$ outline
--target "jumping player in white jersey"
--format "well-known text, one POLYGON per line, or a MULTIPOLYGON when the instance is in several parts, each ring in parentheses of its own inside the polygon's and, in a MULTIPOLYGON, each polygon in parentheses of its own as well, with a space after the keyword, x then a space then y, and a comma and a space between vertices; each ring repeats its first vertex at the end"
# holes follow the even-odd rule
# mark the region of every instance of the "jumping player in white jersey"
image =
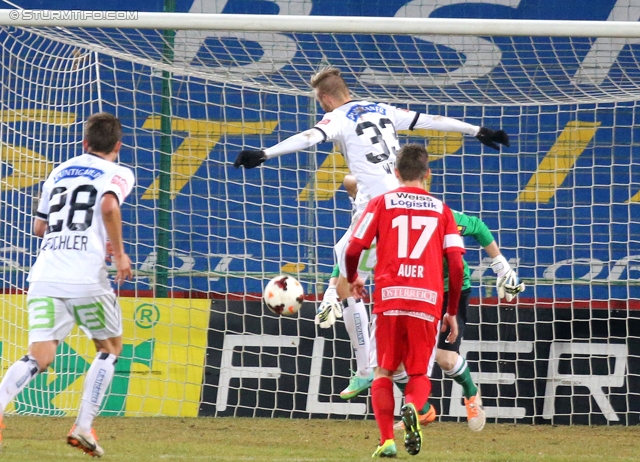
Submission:
MULTIPOLYGON (((509 146, 508 135, 502 130, 495 131, 450 118, 430 115, 402 109, 386 104, 367 101, 353 101, 346 83, 337 68, 329 67, 312 76, 311 83, 317 99, 326 114, 313 128, 292 136, 272 147, 262 150, 245 150, 240 152, 234 163, 235 167, 253 168, 272 158, 306 149, 314 145, 327 141, 333 141, 343 155, 350 171, 356 177, 358 192, 355 201, 355 211, 350 228, 334 247, 336 260, 341 269, 336 289, 327 289, 314 321, 322 328, 332 327, 338 317, 342 317, 344 308, 344 320, 356 357, 357 369, 348 386, 340 394, 343 399, 353 398, 370 386, 373 379, 373 372, 369 365, 368 314, 363 302, 352 297, 345 277, 346 273, 344 254, 354 227, 367 204, 372 198, 397 188, 399 184, 394 174, 396 153, 400 149, 396 131, 419 128, 458 132, 475 137, 484 144, 498 150, 498 143, 509 146)), ((359 275, 366 279, 368 272, 359 275)))
POLYGON ((131 262, 124 250, 120 205, 132 190, 135 180, 133 172, 128 168, 115 163, 121 147, 122 131, 120 121, 111 114, 98 113, 89 117, 86 123, 83 144, 85 153, 69 160, 55 168, 44 183, 33 226, 34 234, 43 238, 38 257, 30 272, 27 298, 29 334, 28 354, 11 366, 0 383, 0 433, 3 427, 2 414, 7 406, 39 372, 46 371, 54 359, 58 344, 65 339, 75 323, 94 342, 97 354, 86 375, 78 417, 67 437, 67 443, 92 456, 102 457, 104 450, 99 446, 92 424, 113 377, 117 359, 122 349, 122 321, 121 310, 109 282, 105 260, 108 241, 117 272, 115 279, 118 284, 132 277, 131 262))

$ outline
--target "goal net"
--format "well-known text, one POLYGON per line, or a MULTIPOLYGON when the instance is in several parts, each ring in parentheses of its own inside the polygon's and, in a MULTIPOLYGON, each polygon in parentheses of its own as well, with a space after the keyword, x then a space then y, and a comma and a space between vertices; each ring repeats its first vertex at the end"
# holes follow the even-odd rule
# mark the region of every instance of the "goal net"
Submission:
MULTIPOLYGON (((533 423, 638 424, 640 413, 640 327, 637 280, 640 269, 640 168, 638 158, 639 48, 613 27, 601 36, 549 36, 539 27, 514 35, 473 32, 473 24, 461 22, 465 35, 429 34, 429 22, 407 23, 387 21, 395 30, 377 34, 379 18, 333 19, 334 32, 312 33, 313 23, 325 28, 321 19, 296 17, 297 31, 265 19, 258 30, 246 25, 193 30, 183 15, 175 15, 173 30, 114 21, 112 27, 58 27, 54 20, 35 27, 3 20, 0 113, 1 159, 2 371, 27 351, 26 278, 40 241, 31 234, 31 221, 42 182, 56 164, 81 153, 82 127, 89 114, 103 110, 119 116, 126 132, 120 161, 136 170, 137 186, 123 207, 126 247, 135 265, 135 280, 120 287, 125 321, 125 349, 102 413, 118 415, 184 415, 373 418, 368 393, 347 403, 338 398, 355 365, 343 322, 330 329, 318 329, 312 321, 334 263, 333 248, 350 223, 351 204, 342 184, 347 166, 337 149, 326 143, 308 151, 282 156, 249 171, 231 166, 239 150, 265 148, 312 126, 323 114, 308 85, 311 76, 329 63, 341 69, 356 98, 384 102, 508 132, 512 147, 493 152, 471 137, 420 130, 399 134, 402 142, 428 143, 432 177, 428 188, 455 209, 483 219, 527 288, 514 303, 498 301, 488 257, 474 241, 466 242, 474 290, 462 352, 482 393, 488 420, 533 423), (302 281, 308 301, 296 318, 275 317, 263 307, 259 296, 268 279, 284 272, 302 281)), ((15 413, 74 414, 83 377, 94 350, 75 332, 59 349, 55 365, 16 400, 15 413)), ((460 387, 435 368, 432 400, 443 419, 466 420, 460 387)))

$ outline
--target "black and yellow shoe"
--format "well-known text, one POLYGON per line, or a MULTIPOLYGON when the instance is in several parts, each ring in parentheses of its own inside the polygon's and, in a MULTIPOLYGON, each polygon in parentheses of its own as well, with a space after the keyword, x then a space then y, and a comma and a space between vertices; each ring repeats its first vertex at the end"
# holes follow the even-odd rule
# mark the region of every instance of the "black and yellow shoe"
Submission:
POLYGON ((413 403, 407 403, 401 409, 401 414, 404 427, 404 443, 406 451, 411 455, 417 455, 421 449, 422 433, 418 414, 413 403))

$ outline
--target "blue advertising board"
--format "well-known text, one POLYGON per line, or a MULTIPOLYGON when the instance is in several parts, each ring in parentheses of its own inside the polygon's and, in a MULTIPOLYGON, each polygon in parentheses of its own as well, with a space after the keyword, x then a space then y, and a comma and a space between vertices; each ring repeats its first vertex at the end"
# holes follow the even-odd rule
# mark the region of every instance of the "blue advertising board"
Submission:
MULTIPOLYGON (((609 55, 611 60, 597 86, 581 84, 579 76, 589 72, 584 65, 595 48, 596 39, 496 38, 491 42, 501 57, 473 78, 446 85, 456 67, 465 67, 465 58, 455 49, 424 40, 416 50, 414 37, 399 38, 393 48, 378 37, 345 34, 314 40, 307 34, 282 34, 283 40, 293 42, 292 55, 270 74, 268 83, 283 83, 308 92, 308 77, 316 70, 308 63, 325 60, 343 69, 355 93, 389 101, 391 92, 404 102, 413 91, 424 96, 424 105, 403 103, 413 109, 454 117, 508 131, 513 144, 499 153, 484 149, 475 139, 467 136, 460 151, 432 162, 432 193, 443 196, 453 208, 480 215, 493 231, 506 256, 517 263, 519 276, 531 283, 526 296, 541 299, 626 300, 640 295, 634 282, 640 275, 640 234, 638 230, 640 174, 635 146, 640 138, 636 120, 639 111, 631 96, 640 71, 638 46, 625 43, 609 55), (390 76, 370 67, 371 62, 402 60, 419 85, 379 85, 390 76), (529 187, 538 175, 550 176, 570 154, 573 161, 550 195, 541 201, 529 187), (427 56, 437 53, 441 61, 430 70, 421 66, 427 56), (601 97, 600 102, 580 96, 589 93, 601 97), (404 47, 419 54, 414 60, 404 47)), ((191 275, 173 277, 170 285, 178 290, 226 293, 259 293, 264 282, 258 277, 193 277, 192 272, 244 274, 278 273, 284 262, 307 262, 310 281, 319 273, 328 274, 333 264, 332 246, 349 223, 349 200, 343 192, 320 202, 312 213, 299 202, 299 193, 306 186, 316 165, 321 165, 333 149, 329 144, 319 145, 317 160, 303 153, 280 158, 281 169, 236 170, 230 166, 241 147, 257 148, 271 145, 310 126, 308 107, 314 104, 310 97, 254 91, 247 86, 205 84, 204 80, 175 76, 173 91, 174 149, 179 149, 194 121, 233 121, 270 127, 254 134, 224 129, 225 143, 209 143, 207 158, 172 200, 171 267, 188 267, 191 275)), ((424 1, 342 2, 331 0, 286 2, 237 0, 198 2, 176 0, 176 11, 184 12, 364 16, 404 16, 521 19, 605 20, 614 18, 637 21, 627 2, 617 1, 549 1, 497 0, 476 3, 424 1)), ((129 76, 145 65, 120 62, 117 70, 103 72, 102 109, 114 112, 132 129, 126 135, 121 161, 135 168, 138 185, 133 197, 123 208, 124 220, 139 225, 126 228, 126 237, 139 269, 152 266, 156 239, 157 201, 144 195, 157 178, 159 136, 148 130, 157 121, 162 91, 160 77, 135 81, 129 76)), ((216 67, 227 61, 232 66, 259 62, 264 54, 260 46, 249 48, 244 57, 232 56, 223 38, 207 37, 193 55, 177 57, 216 67)), ((20 1, 24 9, 94 9, 87 1, 20 1)), ((136 2, 137 11, 163 11, 162 0, 136 2)), ((485 268, 480 251, 466 253, 471 267, 485 268)), ((5 247, 25 247, 16 234, 3 236, 5 247)), ((25 254, 7 257, 29 267, 34 248, 25 254)), ((89 99, 78 116, 98 109, 97 100, 89 99)), ((113 1, 108 9, 130 10, 131 2, 113 1)), ((80 119, 74 133, 66 135, 71 145, 81 137, 80 119)), ((28 227, 27 214, 18 218, 19 227, 28 227)), ((405 136, 406 141, 424 140, 422 136, 405 136)), ((3 190, 3 201, 11 202, 9 192, 3 190)), ((10 284, 20 286, 25 282, 13 278, 10 284)), ((150 281, 137 280, 138 289, 150 281)), ((3 221, 13 219, 3 210, 3 221)))

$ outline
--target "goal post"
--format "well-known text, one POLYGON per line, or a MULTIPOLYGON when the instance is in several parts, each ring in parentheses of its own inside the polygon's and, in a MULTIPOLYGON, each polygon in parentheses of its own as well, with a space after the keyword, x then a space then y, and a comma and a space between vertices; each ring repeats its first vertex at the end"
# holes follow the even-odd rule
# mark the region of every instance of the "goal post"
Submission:
MULTIPOLYGON (((456 209, 483 219, 528 288, 513 304, 497 301, 487 255, 468 240, 466 257, 472 270, 472 304, 462 349, 481 389, 490 422, 636 424, 640 421, 640 329, 638 275, 640 259, 638 125, 640 22, 542 21, 135 13, 135 18, 100 18, 106 13, 0 10, 2 57, 0 92, 2 305, 2 372, 26 350, 25 277, 37 253, 38 240, 30 233, 30 222, 42 181, 54 165, 81 152, 82 127, 89 114, 101 110, 116 114, 125 126, 121 161, 135 170, 138 185, 123 207, 126 245, 135 266, 135 280, 123 286, 126 350, 105 413, 124 415, 184 415, 373 418, 370 402, 366 396, 346 403, 337 394, 347 385, 352 365, 350 345, 342 322, 325 331, 314 326, 313 317, 333 265, 333 247, 350 223, 351 204, 341 184, 347 168, 337 148, 325 143, 311 150, 279 157, 251 170, 232 168, 239 150, 265 148, 312 126, 323 114, 308 85, 311 76, 329 63, 341 69, 356 98, 378 101, 507 131, 512 147, 493 152, 471 137, 420 130, 399 134, 402 142, 428 143, 432 169, 431 191, 456 209), (297 318, 276 318, 261 305, 260 294, 266 281, 282 272, 302 281, 308 300, 297 318), (168 243, 158 242, 158 227, 169 229, 168 243), (173 45, 164 39, 166 27, 176 31, 173 45), (160 165, 169 140, 171 164, 160 165), (169 297, 152 298, 158 284, 169 297), (169 220, 158 218, 162 208, 169 220)), ((76 334, 60 348, 54 383, 43 379, 25 392, 15 412, 61 415, 74 412, 88 345, 76 334)), ((435 372, 433 400, 443 419, 466 419, 459 386, 435 372)))

